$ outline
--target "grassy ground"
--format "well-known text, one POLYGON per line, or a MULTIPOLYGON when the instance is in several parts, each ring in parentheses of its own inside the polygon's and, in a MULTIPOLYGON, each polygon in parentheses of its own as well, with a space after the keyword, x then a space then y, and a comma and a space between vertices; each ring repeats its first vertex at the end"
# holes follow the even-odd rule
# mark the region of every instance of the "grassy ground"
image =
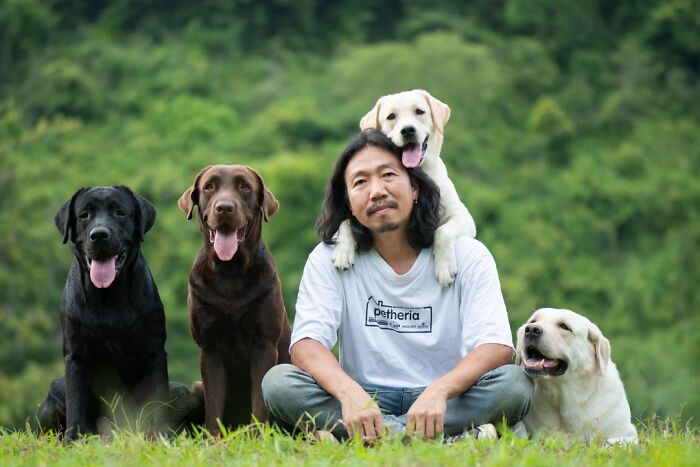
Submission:
POLYGON ((399 465, 403 466, 442 465, 552 466, 571 465, 592 466, 601 465, 666 466, 700 466, 700 437, 695 429, 662 422, 640 429, 640 444, 633 446, 608 446, 598 443, 589 444, 569 441, 560 436, 550 436, 532 440, 520 440, 507 433, 499 440, 467 440, 451 445, 443 446, 434 441, 415 441, 405 447, 398 438, 389 438, 369 448, 355 442, 336 445, 326 442, 314 444, 300 436, 290 437, 270 428, 263 428, 261 434, 254 436, 245 428, 225 434, 221 439, 215 440, 206 435, 183 435, 170 439, 147 440, 138 434, 123 432, 115 434, 109 439, 93 436, 66 447, 52 435, 38 437, 24 432, 0 431, 0 463, 4 466, 20 466, 48 465, 55 466, 126 465, 134 467, 144 465, 301 465, 399 465))

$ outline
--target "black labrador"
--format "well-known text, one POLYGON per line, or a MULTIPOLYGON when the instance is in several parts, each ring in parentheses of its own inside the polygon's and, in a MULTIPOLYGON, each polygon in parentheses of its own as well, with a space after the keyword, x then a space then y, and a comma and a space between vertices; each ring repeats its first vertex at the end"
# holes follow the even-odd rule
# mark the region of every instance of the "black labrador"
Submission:
MULTIPOLYGON (((65 285, 60 308, 60 319, 63 332, 64 376, 53 381, 47 398, 38 409, 35 420, 41 430, 51 429, 64 433, 66 440, 72 440, 81 434, 101 432, 99 420, 114 420, 112 402, 119 401, 118 413, 126 417, 132 429, 136 420, 143 424, 135 428, 161 431, 171 415, 162 409, 169 396, 165 343, 166 337, 164 309, 150 271, 139 248, 145 234, 154 224, 156 211, 150 203, 124 186, 82 188, 56 213, 55 222, 65 244, 69 242, 75 256, 65 285)), ((198 404, 197 397, 175 383, 169 391, 180 396, 174 405, 189 412, 180 419, 185 418, 198 404)))

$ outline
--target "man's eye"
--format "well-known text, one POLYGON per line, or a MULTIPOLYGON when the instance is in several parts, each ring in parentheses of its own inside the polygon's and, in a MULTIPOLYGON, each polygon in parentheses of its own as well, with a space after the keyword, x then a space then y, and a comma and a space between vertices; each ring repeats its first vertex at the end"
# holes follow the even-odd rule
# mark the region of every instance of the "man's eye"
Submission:
POLYGON ((385 118, 388 120, 394 120, 396 117, 397 116, 393 113, 391 113, 385 118))
POLYGON ((387 172, 382 175, 385 177, 391 177, 397 175, 393 172, 387 172))
POLYGON ((419 108, 418 107, 415 111, 416 116, 417 115, 421 115, 425 113, 425 111, 419 108))
POLYGON ((214 189, 214 185, 211 181, 204 186, 204 190, 207 191, 213 190, 214 189))
POLYGON ((353 184, 353 187, 357 187, 363 185, 366 181, 363 179, 358 179, 360 180, 355 180, 353 184))

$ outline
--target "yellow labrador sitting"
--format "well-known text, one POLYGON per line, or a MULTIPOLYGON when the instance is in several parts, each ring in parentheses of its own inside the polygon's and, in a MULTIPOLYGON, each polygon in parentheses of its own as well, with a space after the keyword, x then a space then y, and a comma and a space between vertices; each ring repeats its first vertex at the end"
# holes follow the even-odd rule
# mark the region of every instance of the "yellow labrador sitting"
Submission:
MULTIPOLYGON (((460 236, 476 237, 476 229, 474 221, 468 210, 460 200, 454 185, 448 176, 447 170, 440 156, 443 139, 443 131, 450 115, 449 107, 423 90, 413 90, 381 97, 374 106, 360 121, 360 129, 378 128, 392 140, 395 145, 403 149, 402 162, 407 168, 422 167, 438 186, 441 194, 441 206, 444 212, 441 225, 436 231, 434 249, 436 276, 441 285, 446 286, 453 282, 456 272, 456 262, 454 254, 454 240, 460 236)), ((350 229, 350 224, 347 219, 340 226, 332 258, 335 267, 341 269, 350 268, 354 263, 356 245, 350 229)))
POLYGON ((530 410, 523 421, 529 432, 558 430, 588 439, 601 435, 611 443, 637 443, 637 432, 631 421, 630 410, 624 388, 615 365, 610 359, 610 345, 597 326, 586 318, 572 311, 563 309, 544 308, 536 311, 518 331, 515 364, 521 365, 534 382, 534 392, 530 410))

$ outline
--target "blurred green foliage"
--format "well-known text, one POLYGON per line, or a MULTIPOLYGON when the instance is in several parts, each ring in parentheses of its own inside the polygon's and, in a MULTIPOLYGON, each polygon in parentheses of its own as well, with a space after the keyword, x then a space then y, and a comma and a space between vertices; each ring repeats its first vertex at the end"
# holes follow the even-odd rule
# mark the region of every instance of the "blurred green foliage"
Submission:
POLYGON ((313 228, 331 166, 360 119, 380 95, 418 87, 427 89, 453 109, 442 152, 450 175, 477 222, 480 238, 495 254, 514 331, 537 306, 569 307, 595 320, 609 339, 635 415, 700 417, 700 293, 700 144, 700 21, 698 0, 601 2, 596 0, 478 0, 473 2, 383 1, 156 1, 10 0, 0 3, 0 415, 1 426, 21 426, 62 368, 57 308, 71 258, 53 225, 53 214, 80 186, 126 184, 156 204, 158 219, 143 246, 166 308, 170 378, 188 382, 198 377, 198 351, 189 334, 186 308, 187 274, 200 243, 198 228, 177 208, 177 200, 203 166, 214 163, 246 163, 259 171, 282 205, 263 232, 277 263, 288 313, 292 320, 298 283, 307 254, 318 241, 313 228))

